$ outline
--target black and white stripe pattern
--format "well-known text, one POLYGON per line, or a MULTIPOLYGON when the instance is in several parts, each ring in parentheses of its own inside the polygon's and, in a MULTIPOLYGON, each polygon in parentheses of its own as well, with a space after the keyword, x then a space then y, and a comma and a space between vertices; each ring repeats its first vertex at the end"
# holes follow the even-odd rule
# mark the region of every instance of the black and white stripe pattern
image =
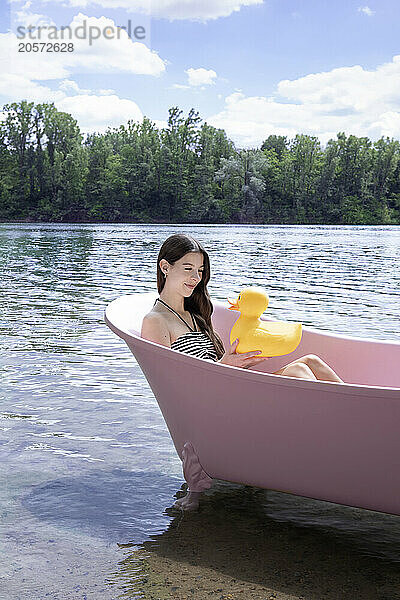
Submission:
POLYGON ((175 350, 203 359, 217 361, 218 359, 214 345, 212 341, 206 333, 198 331, 190 331, 177 338, 171 345, 171 349, 175 350))

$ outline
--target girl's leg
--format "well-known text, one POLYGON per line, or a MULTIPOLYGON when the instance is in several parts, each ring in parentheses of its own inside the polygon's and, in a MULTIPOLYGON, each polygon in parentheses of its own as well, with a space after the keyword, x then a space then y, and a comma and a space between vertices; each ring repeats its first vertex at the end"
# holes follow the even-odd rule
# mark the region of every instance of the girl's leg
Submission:
POLYGON ((331 381, 344 383, 342 379, 337 375, 333 369, 319 357, 313 354, 309 354, 295 360, 273 374, 296 376, 298 375, 290 375, 287 371, 288 368, 296 365, 302 365, 307 366, 314 376, 314 379, 325 381, 331 381), (286 370, 286 373, 282 372, 286 370))
POLYGON ((339 377, 331 367, 319 357, 317 355, 309 354, 299 359, 310 368, 318 380, 327 381, 332 381, 342 383, 344 383, 342 379, 339 377))
POLYGON ((317 379, 311 369, 305 364, 301 362, 294 362, 282 368, 274 374, 276 374, 298 378, 315 380, 317 379))

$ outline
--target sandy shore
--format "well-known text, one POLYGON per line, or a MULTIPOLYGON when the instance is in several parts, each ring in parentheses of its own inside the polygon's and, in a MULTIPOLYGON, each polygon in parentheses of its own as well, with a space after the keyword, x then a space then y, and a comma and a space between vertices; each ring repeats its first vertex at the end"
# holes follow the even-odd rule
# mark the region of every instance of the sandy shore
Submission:
POLYGON ((339 534, 286 522, 278 522, 266 516, 258 499, 256 488, 242 488, 225 495, 218 491, 202 498, 198 512, 186 514, 166 510, 170 514, 176 514, 167 531, 148 542, 129 558, 130 566, 140 564, 138 575, 138 587, 146 600, 188 599, 209 600, 400 600, 400 563, 369 556, 339 534))

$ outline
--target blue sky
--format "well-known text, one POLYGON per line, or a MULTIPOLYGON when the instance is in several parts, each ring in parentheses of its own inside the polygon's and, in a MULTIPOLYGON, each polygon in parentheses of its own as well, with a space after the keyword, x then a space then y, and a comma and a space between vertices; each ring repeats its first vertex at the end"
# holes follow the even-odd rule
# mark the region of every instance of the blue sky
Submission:
MULTIPOLYGON (((207 122, 225 129, 238 146, 257 146, 271 133, 286 135, 290 138, 300 132, 318 136, 323 144, 340 131, 377 139, 382 136, 400 138, 400 46, 398 41, 400 6, 397 0, 382 0, 373 2, 304 0, 96 0, 11 0, 1 6, 0 60, 0 104, 25 99, 36 102, 54 102, 59 109, 69 112, 76 118, 83 132, 98 131, 147 116, 161 126, 165 123, 169 107, 177 105, 186 111, 194 107, 207 122), (87 40, 74 40, 74 53, 18 53, 17 26, 78 26, 85 21, 94 27, 126 25, 128 20, 147 29, 145 43, 126 37, 120 40, 98 39, 89 47, 87 40)), ((42 31, 40 41, 47 40, 42 31)))

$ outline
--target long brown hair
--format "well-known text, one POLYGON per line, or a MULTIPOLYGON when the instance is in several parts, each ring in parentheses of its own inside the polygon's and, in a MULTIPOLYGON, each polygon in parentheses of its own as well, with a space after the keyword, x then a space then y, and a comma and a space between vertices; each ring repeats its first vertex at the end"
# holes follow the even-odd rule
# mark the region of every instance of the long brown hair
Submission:
POLYGON ((198 252, 202 253, 204 262, 204 268, 202 277, 200 281, 194 289, 190 297, 184 297, 184 309, 192 312, 199 324, 201 330, 207 334, 213 342, 215 347, 218 359, 222 357, 225 352, 222 341, 218 334, 214 331, 211 320, 211 316, 214 309, 207 288, 210 277, 210 263, 208 255, 201 243, 192 237, 185 234, 173 234, 166 239, 162 245, 159 252, 157 262, 157 287, 160 294, 165 284, 165 278, 160 267, 160 260, 165 259, 168 263, 173 264, 189 252, 198 252))

